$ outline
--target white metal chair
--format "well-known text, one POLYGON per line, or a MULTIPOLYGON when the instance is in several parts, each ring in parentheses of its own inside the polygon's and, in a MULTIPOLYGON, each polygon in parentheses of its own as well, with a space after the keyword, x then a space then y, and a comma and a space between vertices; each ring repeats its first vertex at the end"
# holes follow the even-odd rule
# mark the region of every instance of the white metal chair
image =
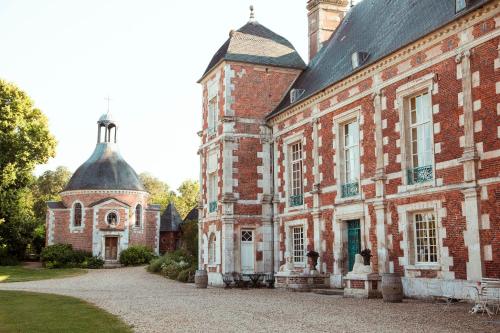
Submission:
POLYGON ((497 314, 500 310, 500 279, 487 278, 483 278, 479 284, 475 286, 476 290, 475 300, 477 302, 471 310, 470 313, 486 313, 490 318, 493 314, 497 314))

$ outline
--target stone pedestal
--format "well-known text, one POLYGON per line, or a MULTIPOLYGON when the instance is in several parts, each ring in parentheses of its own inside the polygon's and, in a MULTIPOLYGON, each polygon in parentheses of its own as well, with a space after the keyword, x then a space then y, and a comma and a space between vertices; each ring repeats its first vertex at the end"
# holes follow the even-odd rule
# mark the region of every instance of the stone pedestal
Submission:
POLYGON ((275 288, 285 288, 292 291, 309 291, 313 289, 320 289, 329 288, 329 275, 325 274, 308 275, 304 274, 297 274, 286 272, 280 272, 275 275, 275 288))
POLYGON ((346 286, 344 290, 344 297, 367 298, 382 298, 381 287, 381 280, 380 276, 376 273, 357 273, 349 272, 344 278, 345 283, 346 281, 346 286))

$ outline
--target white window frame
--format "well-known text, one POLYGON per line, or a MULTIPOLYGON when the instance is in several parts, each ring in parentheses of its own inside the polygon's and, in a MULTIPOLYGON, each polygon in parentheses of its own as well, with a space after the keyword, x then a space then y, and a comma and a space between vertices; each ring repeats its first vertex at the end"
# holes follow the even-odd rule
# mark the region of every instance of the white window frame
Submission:
POLYGON ((75 200, 72 205, 70 215, 70 221, 69 225, 71 233, 76 232, 80 232, 84 229, 85 225, 85 207, 81 201, 77 200, 75 200), (76 226, 75 223, 75 208, 76 204, 80 204, 81 206, 81 222, 80 226, 76 226))
POLYGON ((210 233, 209 237, 208 238, 208 254, 207 252, 208 260, 208 266, 212 266, 216 265, 216 257, 217 235, 214 233, 210 233))
POLYGON ((217 75, 215 79, 211 81, 207 84, 207 132, 209 136, 215 135, 217 132, 218 118, 219 110, 218 103, 219 105, 218 90, 219 76, 217 75))
POLYGON ((306 218, 301 220, 298 220, 285 222, 285 240, 286 238, 285 247, 285 252, 289 253, 292 264, 297 268, 305 268, 307 263, 307 259, 306 254, 308 245, 307 230, 307 222, 306 218), (294 228, 299 227, 303 229, 303 262, 295 262, 294 257, 295 259, 294 252, 294 233, 293 235, 294 228))
POLYGON ((462 11, 467 8, 467 0, 455 0, 455 9, 456 13, 458 13, 462 11))
POLYGON ((210 212, 210 206, 212 202, 217 202, 218 207, 218 183, 219 179, 218 178, 218 170, 219 166, 218 165, 219 161, 218 160, 218 152, 215 148, 208 151, 207 158, 207 184, 206 182, 207 190, 207 211, 209 215, 216 215, 218 210, 217 207, 214 212, 210 212), (216 164, 211 166, 211 161, 216 164))
POLYGON ((413 242, 415 258, 414 261, 416 265, 433 265, 439 263, 438 233, 436 217, 435 212, 431 210, 432 211, 420 211, 412 213, 414 240, 414 244, 413 242), (419 222, 426 224, 425 229, 421 229, 427 235, 424 237, 419 237, 419 231, 417 227, 417 216, 422 216, 423 220, 419 222), (419 260, 419 247, 425 248, 429 251, 427 254, 428 260, 425 261, 419 260), (430 213, 433 217, 434 230, 429 229, 429 222, 430 222, 427 218, 430 213), (419 240, 424 240, 427 244, 423 246, 419 245, 419 240), (430 261, 431 253, 435 255, 436 259, 435 261, 430 261), (433 237, 435 244, 434 246, 429 245, 433 237), (434 237, 429 236, 429 234, 432 230, 434 233, 434 237), (432 253, 431 247, 435 247, 435 253, 432 253))
POLYGON ((334 161, 334 176, 336 180, 337 195, 335 201, 337 203, 354 200, 360 200, 362 196, 361 171, 362 166, 361 159, 361 153, 363 140, 360 117, 361 111, 361 107, 354 108, 333 118, 333 127, 335 135, 335 139, 334 144, 335 148, 334 161), (358 194, 356 195, 345 197, 342 196, 342 187, 346 182, 345 174, 346 164, 344 147, 345 133, 345 125, 353 122, 357 122, 358 126, 358 142, 357 146, 358 164, 357 172, 358 186, 358 194))
POLYGON ((450 269, 453 264, 453 260, 449 255, 448 247, 444 246, 443 241, 446 236, 446 232, 441 219, 446 216, 446 208, 443 208, 441 201, 437 200, 425 201, 402 205, 397 206, 399 220, 398 229, 402 236, 401 247, 403 251, 403 257, 399 257, 399 264, 405 268, 405 275, 408 277, 418 277, 418 275, 414 276, 414 271, 423 270, 438 270, 442 276, 447 275, 453 275, 450 269), (421 263, 417 262, 416 249, 415 231, 414 214, 421 212, 432 212, 435 218, 437 247, 437 262, 425 263, 421 263))
POLYGON ((398 191, 400 193, 423 188, 436 186, 436 172, 434 146, 434 135, 433 104, 432 99, 434 88, 434 83, 435 73, 430 73, 416 80, 407 83, 397 88, 396 93, 397 106, 399 113, 400 148, 402 186, 399 186, 398 191), (410 104, 411 98, 422 94, 427 93, 429 98, 431 137, 431 154, 432 180, 420 183, 415 183, 411 184, 408 182, 409 174, 409 170, 413 168, 411 142, 410 119, 410 104))
POLYGON ((285 159, 285 172, 283 176, 285 180, 285 212, 288 212, 290 210, 302 210, 305 206, 305 193, 304 188, 305 184, 304 169, 305 152, 304 151, 304 139, 303 130, 288 137, 283 140, 283 147, 285 159), (290 206, 290 199, 293 194, 292 188, 293 184, 292 179, 292 154, 291 149, 292 145, 297 142, 301 142, 301 159, 302 181, 302 205, 290 206))

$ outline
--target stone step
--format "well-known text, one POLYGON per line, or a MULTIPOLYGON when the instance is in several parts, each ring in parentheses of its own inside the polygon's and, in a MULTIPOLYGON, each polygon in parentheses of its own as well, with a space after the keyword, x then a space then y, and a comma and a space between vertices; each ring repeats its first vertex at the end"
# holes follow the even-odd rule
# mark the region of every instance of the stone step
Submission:
POLYGON ((111 269, 120 268, 123 266, 119 263, 105 263, 103 267, 105 269, 111 269))
POLYGON ((316 294, 325 295, 330 295, 343 296, 344 294, 344 290, 342 289, 313 289, 312 292, 316 294))

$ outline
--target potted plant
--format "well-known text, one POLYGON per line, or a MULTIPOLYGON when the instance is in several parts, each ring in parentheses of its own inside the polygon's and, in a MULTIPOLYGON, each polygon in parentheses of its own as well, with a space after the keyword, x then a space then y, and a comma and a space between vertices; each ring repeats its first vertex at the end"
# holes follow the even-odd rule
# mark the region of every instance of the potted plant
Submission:
POLYGON ((365 267, 367 265, 370 265, 370 258, 372 257, 370 249, 365 249, 361 251, 360 255, 363 257, 365 267))

